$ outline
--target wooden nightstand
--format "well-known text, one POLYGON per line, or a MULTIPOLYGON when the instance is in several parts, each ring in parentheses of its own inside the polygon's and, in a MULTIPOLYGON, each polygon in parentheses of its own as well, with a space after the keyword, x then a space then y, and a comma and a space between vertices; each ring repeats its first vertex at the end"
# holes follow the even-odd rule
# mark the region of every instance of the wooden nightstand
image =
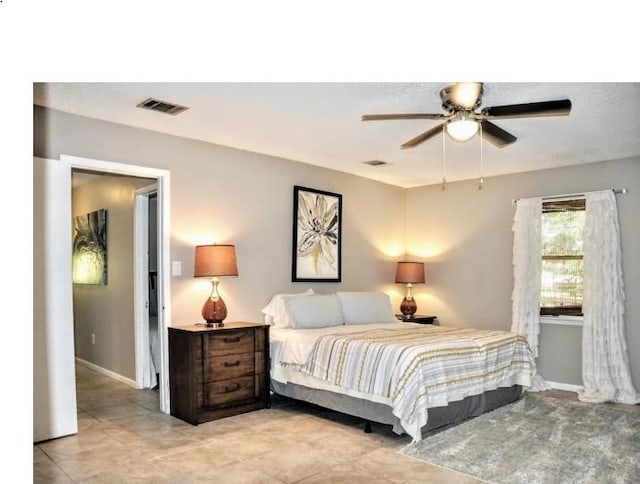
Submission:
POLYGON ((403 322, 417 323, 422 324, 438 324, 437 320, 437 316, 414 315, 413 317, 406 317, 401 314, 396 314, 396 318, 403 322))
POLYGON ((195 425, 200 423, 243 413, 270 406, 269 379, 269 326, 264 324, 239 322, 225 322, 223 327, 215 328, 198 325, 169 327, 169 366, 171 415, 195 425))

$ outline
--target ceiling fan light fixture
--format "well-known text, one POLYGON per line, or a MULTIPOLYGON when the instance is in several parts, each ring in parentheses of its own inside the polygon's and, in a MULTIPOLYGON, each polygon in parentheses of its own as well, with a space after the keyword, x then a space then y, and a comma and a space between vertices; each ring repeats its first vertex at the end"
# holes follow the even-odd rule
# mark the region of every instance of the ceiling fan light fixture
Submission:
MULTIPOLYGON (((387 114, 369 114, 361 116, 363 121, 380 120, 411 120, 424 119, 442 121, 438 125, 429 128, 401 145, 401 149, 414 148, 422 143, 439 135, 443 131, 447 132, 450 138, 457 142, 465 142, 471 140, 479 131, 481 139, 488 141, 498 148, 509 146, 517 140, 515 136, 493 123, 493 120, 520 118, 560 116, 566 116, 571 112, 572 102, 568 99, 562 99, 547 101, 485 107, 479 110, 484 92, 483 83, 477 82, 454 83, 441 89, 440 94, 443 110, 447 113, 409 113, 387 114)), ((443 143, 447 140, 443 132, 443 143)))
POLYGON ((476 121, 465 118, 457 119, 448 122, 446 126, 448 135, 457 142, 466 142, 476 135, 478 131, 478 124, 476 121))
POLYGON ((455 84, 453 95, 455 101, 457 105, 466 109, 472 109, 476 107, 482 94, 482 83, 474 82, 464 82, 455 84))

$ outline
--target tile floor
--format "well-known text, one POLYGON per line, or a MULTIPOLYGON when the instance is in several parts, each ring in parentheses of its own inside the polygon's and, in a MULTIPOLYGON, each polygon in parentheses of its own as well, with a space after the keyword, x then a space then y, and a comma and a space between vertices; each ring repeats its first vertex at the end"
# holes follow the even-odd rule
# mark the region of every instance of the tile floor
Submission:
MULTIPOLYGON (((78 434, 33 445, 33 483, 127 483, 131 482, 176 483, 204 482, 225 484, 248 483, 467 483, 482 482, 468 476, 401 455, 398 450, 410 443, 410 437, 395 435, 388 426, 373 424, 371 434, 363 433, 363 423, 358 419, 279 397, 275 398, 271 409, 266 409, 193 426, 159 411, 158 394, 154 391, 137 390, 83 366, 77 365, 78 434)), ((576 399, 575 394, 561 391, 544 392, 550 397, 576 399)), ((640 406, 626 406, 631 411, 640 413, 640 406)))
POLYGON ((397 450, 410 443, 410 437, 395 435, 389 427, 373 424, 371 434, 364 434, 361 420, 282 398, 275 399, 271 408, 193 426, 159 411, 158 394, 153 391, 137 390, 85 367, 77 364, 78 434, 33 445, 33 482, 38 483, 116 483, 133 482, 178 483, 202 482, 217 483, 410 483, 470 483, 479 481, 464 475, 427 464, 399 454, 397 450))

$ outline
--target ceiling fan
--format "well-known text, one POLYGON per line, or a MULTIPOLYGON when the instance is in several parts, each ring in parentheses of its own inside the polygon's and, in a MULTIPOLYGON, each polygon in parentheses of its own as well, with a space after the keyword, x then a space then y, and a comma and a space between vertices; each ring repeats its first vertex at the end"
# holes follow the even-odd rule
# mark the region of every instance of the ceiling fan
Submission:
POLYGON ((400 114, 368 114, 362 116, 362 121, 427 119, 444 121, 442 123, 422 133, 401 145, 402 149, 415 147, 445 130, 453 140, 463 142, 470 140, 478 131, 480 126, 482 137, 500 148, 510 145, 518 139, 489 120, 536 117, 566 116, 570 113, 572 105, 570 100, 566 99, 529 103, 487 107, 478 110, 481 106, 484 89, 483 83, 473 82, 471 83, 455 83, 444 88, 439 92, 443 108, 447 113, 443 114, 414 113, 400 114))

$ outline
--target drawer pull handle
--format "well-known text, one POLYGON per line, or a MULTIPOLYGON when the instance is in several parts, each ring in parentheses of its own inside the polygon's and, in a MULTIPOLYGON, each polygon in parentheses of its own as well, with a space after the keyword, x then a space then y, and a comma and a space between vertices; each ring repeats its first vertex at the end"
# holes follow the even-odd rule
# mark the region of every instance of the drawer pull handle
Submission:
POLYGON ((233 367, 238 366, 240 365, 240 361, 238 360, 239 361, 231 362, 226 361, 224 364, 225 367, 233 367))
POLYGON ((232 338, 224 338, 224 342, 227 343, 236 343, 240 341, 240 336, 232 338))
POLYGON ((234 383, 236 384, 233 386, 225 386, 225 393, 229 393, 234 392, 240 389, 241 387, 242 386, 238 383, 234 383))

